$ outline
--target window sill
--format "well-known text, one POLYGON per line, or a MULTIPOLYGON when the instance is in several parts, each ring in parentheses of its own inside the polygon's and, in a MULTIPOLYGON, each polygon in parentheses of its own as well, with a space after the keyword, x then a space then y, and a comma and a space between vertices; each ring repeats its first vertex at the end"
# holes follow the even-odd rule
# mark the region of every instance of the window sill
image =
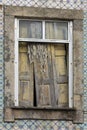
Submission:
POLYGON ((22 107, 18 106, 20 107, 12 106, 14 107, 10 107, 13 109, 20 110, 40 110, 47 111, 45 110, 54 111, 76 111, 76 109, 74 108, 70 108, 66 107, 62 108, 64 107, 54 107, 56 108, 50 107, 22 107))
POLYGON ((43 107, 45 108, 40 107, 36 108, 36 107, 29 108, 19 107, 14 107, 10 108, 6 108, 5 111, 5 117, 4 121, 9 122, 14 122, 16 120, 23 120, 28 119, 32 119, 36 120, 34 119, 41 120, 61 120, 74 121, 76 110, 75 108, 49 108, 43 107))

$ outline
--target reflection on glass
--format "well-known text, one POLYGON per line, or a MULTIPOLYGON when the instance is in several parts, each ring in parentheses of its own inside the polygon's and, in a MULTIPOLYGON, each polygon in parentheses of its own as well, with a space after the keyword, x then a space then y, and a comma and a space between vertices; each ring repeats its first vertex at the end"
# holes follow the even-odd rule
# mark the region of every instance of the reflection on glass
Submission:
POLYGON ((46 34, 45 35, 46 39, 53 39, 66 40, 68 39, 68 23, 66 22, 48 22, 50 21, 46 22, 46 28, 45 26, 46 32, 46 34))
POLYGON ((22 38, 36 38, 41 39, 42 37, 42 22, 38 21, 34 21, 24 20, 20 20, 19 23, 19 37, 22 38))

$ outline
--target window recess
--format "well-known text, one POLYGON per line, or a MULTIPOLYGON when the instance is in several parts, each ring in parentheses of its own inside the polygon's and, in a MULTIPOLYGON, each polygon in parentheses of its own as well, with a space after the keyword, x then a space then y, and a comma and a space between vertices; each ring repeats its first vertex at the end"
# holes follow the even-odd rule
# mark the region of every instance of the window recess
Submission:
MULTIPOLYGON (((83 68, 82 63, 83 55, 82 51, 83 45, 83 18, 83 14, 84 14, 82 10, 70 10, 43 8, 24 7, 12 6, 7 6, 4 8, 4 36, 5 40, 4 41, 5 59, 4 62, 5 68, 4 99, 4 121, 9 122, 13 122, 16 120, 37 119, 42 120, 40 119, 53 120, 62 120, 73 121, 73 123, 80 123, 80 124, 84 122, 83 118, 84 116, 83 107, 83 74, 82 72, 83 68), (29 51, 30 46, 33 45, 37 46, 38 44, 48 46, 50 55, 46 59, 50 58, 50 60, 46 60, 47 61, 47 67, 50 63, 50 68, 45 69, 47 70, 51 69, 51 76, 49 71, 48 80, 47 77, 43 81, 41 85, 39 82, 40 80, 38 70, 36 67, 39 66, 38 59, 34 60, 34 62, 30 62, 29 51), (65 86, 68 86, 68 90, 64 91, 64 87, 61 86, 62 89, 61 94, 68 95, 65 103, 59 99, 64 99, 60 97, 60 93, 59 88, 58 90, 58 94, 55 88, 58 88, 61 84, 60 80, 55 80, 62 76, 55 76, 59 71, 59 67, 56 68, 57 64, 59 57, 63 57, 62 60, 58 64, 63 64, 63 69, 61 70, 65 73, 64 78, 67 77, 67 78, 63 84, 69 84, 65 86), (24 60, 28 61, 28 63, 33 64, 33 69, 28 69, 27 73, 22 72, 19 67, 23 68, 28 65, 24 63, 19 64, 23 59, 22 57, 26 57, 24 60), (64 46, 62 50, 65 52, 63 56, 55 56, 55 50, 58 49, 57 44, 60 48, 60 44, 64 46), (44 98, 42 98, 44 96, 39 94, 39 90, 46 94, 44 98), (31 85, 33 91, 29 94, 31 85), (43 103, 45 98, 48 98, 47 102, 43 103), (30 73, 34 78, 29 79, 30 73), (28 24, 26 28, 25 26, 27 25, 21 22, 23 21, 28 24), (50 81, 54 84, 50 86, 50 82, 47 81, 50 81), (33 23, 33 30, 30 28, 33 23), (22 90, 26 93, 20 93, 22 90), (20 31, 23 26, 23 31, 20 31), (65 68, 67 68, 68 69, 64 72, 65 68), (53 20, 47 20, 47 18, 51 19, 53 20), (32 79, 33 83, 29 81, 32 79), (38 100, 39 95, 41 98, 38 100), (33 19, 27 19, 31 17, 33 19), (31 71, 35 72, 31 74, 31 71), (73 22, 73 28, 72 25, 72 20, 73 22), (56 36, 59 32, 61 33, 56 36), (20 90, 20 85, 22 89, 20 90), (41 86, 45 85, 45 87, 41 86), (48 90, 54 90, 53 91, 48 90), (65 63, 64 61, 65 58, 65 63), (78 61, 79 58, 79 63, 78 61), (37 95, 38 92, 38 97, 37 95), (58 98, 58 103, 57 101, 58 98), (20 57, 21 54, 21 58, 20 57)), ((29 66, 25 68, 31 68, 29 66)), ((26 71, 26 69, 23 70, 26 71)))
POLYGON ((16 60, 15 69, 15 99, 15 106, 24 107, 49 108, 71 108, 73 107, 72 96, 73 98, 72 92, 73 94, 73 86, 72 82, 73 78, 72 73, 72 54, 69 53, 72 53, 72 22, 62 21, 48 20, 46 21, 42 20, 38 20, 16 19, 15 22, 15 26, 17 27, 15 31, 16 33, 16 37, 15 48, 16 46, 15 53, 15 62, 16 60), (19 29, 18 27, 19 24, 19 29))
POLYGON ((67 52, 66 50, 68 49, 65 44, 60 44, 56 45, 52 44, 33 44, 35 43, 30 44, 25 42, 20 42, 19 47, 19 106, 40 107, 68 107, 68 71, 67 65, 68 67, 67 60, 67 52))

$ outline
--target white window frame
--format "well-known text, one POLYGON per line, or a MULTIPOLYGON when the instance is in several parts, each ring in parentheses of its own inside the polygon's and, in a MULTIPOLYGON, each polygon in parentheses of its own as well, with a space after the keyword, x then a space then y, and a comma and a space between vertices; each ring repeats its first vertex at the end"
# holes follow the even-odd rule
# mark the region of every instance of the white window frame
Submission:
MULTIPOLYGON (((43 39, 39 39, 23 38, 19 38, 19 20, 24 20, 22 19, 17 19, 16 17, 15 22, 15 26, 14 24, 15 28, 15 42, 14 51, 15 55, 14 70, 14 78, 15 80, 14 85, 15 83, 14 87, 15 85, 14 90, 14 102, 15 106, 19 106, 19 102, 18 95, 19 92, 18 89, 19 91, 18 87, 19 81, 18 76, 19 78, 18 73, 19 75, 18 69, 19 71, 18 66, 18 60, 19 62, 18 57, 19 57, 18 54, 19 54, 18 49, 18 45, 20 41, 33 42, 40 42, 53 43, 51 42, 55 43, 59 43, 63 44, 61 43, 69 44, 69 77, 68 75, 69 79, 68 78, 69 85, 69 89, 68 91, 69 95, 68 93, 69 97, 69 108, 72 108, 73 106, 73 38, 72 40, 73 34, 72 32, 73 28, 72 21, 61 21, 63 22, 67 22, 68 24, 68 40, 64 40, 50 39, 45 39, 45 35, 43 35, 43 39)), ((41 34, 45 34, 45 21, 48 21, 46 20, 34 20, 37 21, 42 21, 42 26, 43 26, 42 30, 43 28, 43 33, 41 34)), ((28 20, 30 20, 29 18, 28 20)), ((49 21, 51 21, 50 19, 49 21)), ((54 21, 53 19, 52 21, 54 21)))

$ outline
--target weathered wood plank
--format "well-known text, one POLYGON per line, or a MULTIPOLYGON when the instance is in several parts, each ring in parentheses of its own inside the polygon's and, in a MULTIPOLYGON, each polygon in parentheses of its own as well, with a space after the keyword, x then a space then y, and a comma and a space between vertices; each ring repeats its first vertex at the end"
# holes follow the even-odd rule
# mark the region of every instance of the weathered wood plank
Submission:
MULTIPOLYGON (((36 92, 37 106, 42 106, 40 107, 47 106, 52 106, 51 93, 52 92, 51 87, 51 70, 50 72, 51 68, 51 58, 49 54, 49 51, 48 46, 50 45, 47 45, 45 49, 45 50, 48 54, 47 57, 44 58, 46 59, 41 59, 41 57, 43 56, 39 55, 39 59, 36 59, 34 63, 34 68, 35 82, 36 92), (44 62, 42 61, 44 60, 44 62), (39 60, 40 59, 42 60, 39 60)), ((44 52, 43 47, 44 45, 41 45, 42 49, 44 52)))
POLYGON ((54 53, 52 53, 53 57, 53 68, 55 79, 54 77, 55 86, 55 90, 56 104, 58 107, 67 107, 68 105, 68 84, 67 75, 67 71, 66 67, 67 63, 66 53, 65 46, 64 44, 60 44, 58 45, 54 45, 53 47, 54 53))
POLYGON ((39 100, 40 98, 38 106, 40 106, 44 107, 45 105, 45 107, 49 106, 47 107, 51 106, 51 102, 50 93, 50 86, 48 85, 40 85, 39 88, 40 86, 39 91, 39 100))
POLYGON ((28 52, 27 44, 25 43, 20 43, 19 50, 19 105, 22 106, 26 106, 24 105, 29 106, 33 106, 34 89, 33 76, 33 64, 31 64, 29 63, 28 52))
POLYGON ((59 99, 58 102, 58 106, 61 107, 67 107, 68 105, 68 90, 67 92, 68 88, 67 90, 67 84, 58 84, 58 94, 59 92, 58 99, 59 99))
POLYGON ((52 80, 52 87, 53 91, 51 96, 53 96, 50 98, 55 98, 53 100, 54 104, 53 102, 53 107, 56 107, 56 95, 58 95, 58 92, 56 90, 56 75, 55 71, 56 73, 55 66, 55 60, 54 53, 55 55, 54 45, 51 44, 51 58, 52 70, 51 74, 52 80))

